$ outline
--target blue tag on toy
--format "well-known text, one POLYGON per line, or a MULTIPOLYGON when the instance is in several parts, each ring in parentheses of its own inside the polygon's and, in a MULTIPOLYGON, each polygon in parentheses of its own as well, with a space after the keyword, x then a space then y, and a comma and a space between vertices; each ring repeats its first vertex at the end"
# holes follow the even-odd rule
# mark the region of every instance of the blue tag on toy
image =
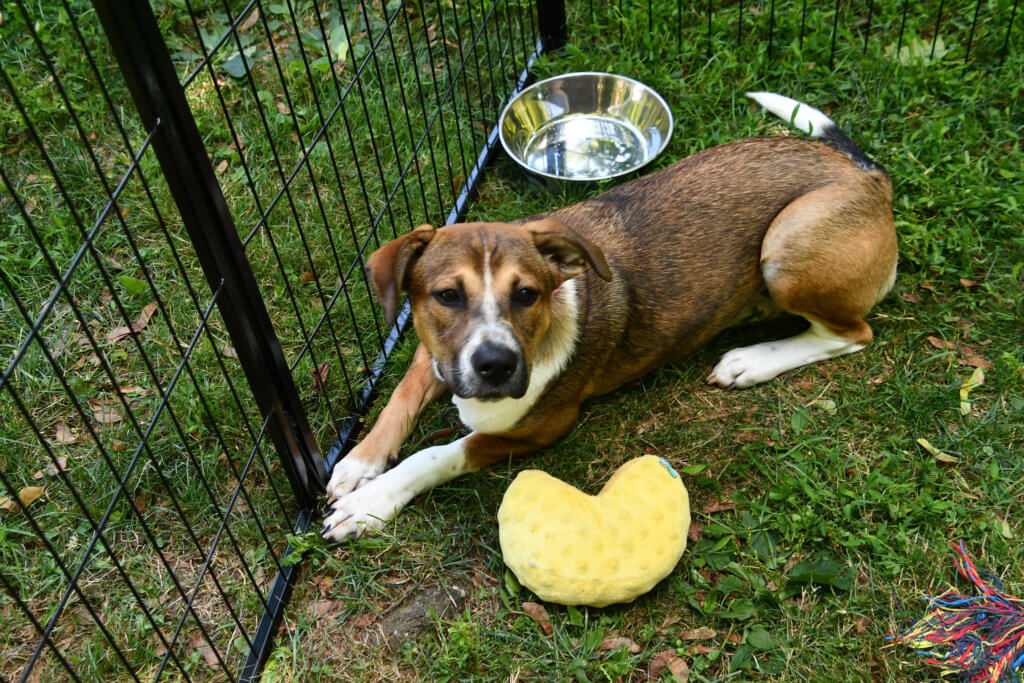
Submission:
POLYGON ((659 462, 668 469, 670 473, 674 478, 678 478, 680 476, 676 472, 668 462, 668 461, 663 458, 659 458, 659 462))

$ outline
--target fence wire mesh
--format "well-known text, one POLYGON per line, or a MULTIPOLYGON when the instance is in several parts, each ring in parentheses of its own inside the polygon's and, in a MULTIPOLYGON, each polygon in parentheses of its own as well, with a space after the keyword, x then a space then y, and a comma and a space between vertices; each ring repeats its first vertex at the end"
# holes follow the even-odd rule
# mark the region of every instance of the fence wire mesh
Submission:
MULTIPOLYGON (((152 147, 157 128, 142 125, 93 6, 81 0, 35 3, 15 0, 0 19, 2 159, 0 169, 0 343, 4 356, 0 401, 0 677, 20 680, 179 677, 236 679, 254 648, 258 621, 276 599, 269 595, 300 507, 276 447, 267 436, 270 417, 258 409, 219 306, 226 284, 203 271, 152 147)), ((365 256, 383 242, 424 222, 443 224, 464 210, 500 112, 538 48, 537 7, 520 0, 215 1, 165 0, 151 5, 257 284, 316 442, 333 463, 350 436, 397 334, 386 326, 361 269, 365 256)), ((725 43, 748 46, 751 58, 829 63, 882 40, 898 62, 999 63, 1021 47, 1017 0, 845 2, 820 7, 802 0, 674 3, 585 0, 569 4, 570 26, 586 24, 612 48, 623 31, 647 30, 642 59, 672 59, 699 68, 725 43)))
MULTIPOLYGON (((88 3, 67 0, 49 4, 14 3, 3 15, 3 166, 0 324, 6 362, 0 385, 1 582, 0 676, 13 679, 123 677, 238 677, 299 509, 247 383, 218 307, 224 281, 209 288, 151 146, 157 126, 147 129, 136 114, 96 14, 88 3)), ((504 2, 435 3, 156 2, 153 9, 288 361, 319 443, 328 448, 353 410, 388 333, 372 302, 360 265, 368 250, 422 222, 443 223, 477 161, 500 109, 537 43, 531 6, 504 2)))

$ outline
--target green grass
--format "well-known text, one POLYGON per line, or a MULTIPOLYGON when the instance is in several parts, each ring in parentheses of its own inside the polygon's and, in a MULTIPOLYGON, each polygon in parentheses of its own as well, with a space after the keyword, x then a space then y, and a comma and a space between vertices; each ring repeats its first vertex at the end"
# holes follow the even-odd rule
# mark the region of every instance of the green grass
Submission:
MULTIPOLYGON (((954 577, 950 541, 957 539, 1016 591, 1024 590, 1022 535, 1024 380, 1019 331, 1024 328, 1024 192, 1022 31, 1010 35, 1008 59, 998 68, 1011 2, 982 3, 969 66, 961 67, 974 4, 947 6, 936 59, 929 59, 937 1, 912 9, 899 46, 900 2, 874 7, 868 51, 862 54, 866 2, 843 4, 834 70, 828 70, 832 9, 808 8, 806 38, 799 44, 800 3, 776 2, 773 62, 765 58, 767 3, 732 4, 715 11, 710 42, 702 10, 684 11, 682 40, 676 37, 675 2, 655 2, 652 34, 645 3, 570 3, 571 45, 537 64, 539 76, 592 68, 631 75, 657 88, 673 109, 677 129, 657 168, 709 146, 751 135, 786 134, 785 126, 744 102, 744 89, 781 91, 822 108, 893 175, 901 264, 897 287, 871 317, 877 340, 860 354, 802 369, 763 386, 736 393, 707 388, 702 380, 724 349, 793 332, 791 322, 729 331, 697 355, 589 404, 570 435, 541 453, 460 479, 416 500, 384 533, 341 549, 312 544, 266 674, 269 680, 352 679, 625 679, 641 677, 654 653, 680 647, 679 631, 705 625, 717 631, 706 654, 686 655, 695 679, 925 679, 932 676, 904 649, 884 649, 884 636, 921 614, 919 596, 940 591, 954 577), (495 513, 509 481, 524 468, 541 468, 588 491, 596 491, 618 465, 648 451, 682 468, 702 534, 668 579, 631 605, 597 609, 548 607, 556 632, 546 637, 520 606, 536 597, 516 583, 500 562, 495 513), (360 643, 365 626, 427 585, 474 579, 474 590, 460 613, 394 654, 360 643), (958 408, 965 347, 993 362, 966 416, 958 408), (827 585, 795 582, 786 567, 801 560, 839 562, 827 585), (596 649, 614 631, 642 647, 637 655, 596 649), (915 443, 924 437, 960 462, 941 465, 915 443), (732 501, 735 510, 703 515, 711 501, 732 501), (928 337, 954 342, 955 349, 936 349, 928 337)), ((398 67, 385 51, 380 73, 364 77, 368 105, 351 109, 352 134, 335 124, 310 163, 318 194, 304 169, 247 248, 319 439, 327 447, 351 403, 343 382, 361 377, 360 337, 372 348, 378 329, 365 287, 352 289, 352 310, 338 306, 306 352, 302 345, 354 253, 352 234, 363 238, 423 125, 407 67, 436 70, 443 88, 451 76, 442 51, 397 40, 398 67), (329 359, 328 396, 313 393, 310 370, 329 359), (408 125, 397 109, 396 84, 406 87, 414 115, 408 125), (391 116, 398 133, 379 142, 380 166, 369 150, 391 116)), ((117 219, 109 221, 73 281, 76 313, 63 297, 42 331, 57 367, 83 406, 119 386, 164 387, 210 296, 149 154, 141 164, 169 226, 165 238, 141 184, 134 178, 120 205, 134 245, 117 219), (107 288, 117 293, 130 320, 159 292, 166 305, 139 340, 107 344, 104 334, 124 321, 107 288), (95 352, 105 357, 115 381, 87 360, 95 352), (90 345, 78 317, 90 324, 97 342, 90 345)), ((282 80, 259 22, 243 32, 242 50, 251 50, 253 84, 223 72, 236 47, 214 60, 228 112, 243 143, 240 155, 210 75, 203 73, 187 91, 199 122, 243 237, 282 186, 273 151, 288 174, 319 124, 318 104, 336 102, 336 84, 313 41, 298 41, 280 4, 269 3, 265 20, 280 47, 282 80), (309 47, 314 89, 309 89, 299 43, 309 47)), ((220 356, 227 339, 215 315, 170 401, 184 439, 166 414, 155 422, 155 454, 172 486, 166 487, 146 455, 128 490, 186 583, 203 559, 173 511, 172 489, 206 547, 236 483, 230 464, 243 465, 257 424, 237 362, 220 356), (237 407, 221 371, 221 362, 244 399, 237 407)), ((69 477, 97 519, 110 500, 112 475, 85 426, 91 424, 120 472, 139 440, 126 424, 95 425, 72 411, 56 371, 36 343, 20 364, 12 384, 47 439, 62 420, 76 430, 80 442, 53 452, 70 458, 69 477)), ((16 8, 0 22, 0 54, 87 226, 103 206, 102 187, 16 8)), ((3 167, 25 199, 59 271, 82 243, 73 219, 2 87, 3 167)), ((100 165, 116 182, 129 158, 65 15, 46 4, 29 8, 96 150, 100 165)), ((12 294, 35 316, 56 282, 5 189, 0 195, 0 264, 12 285, 0 290, 0 343, 8 360, 27 332, 12 294)), ((101 552, 85 573, 83 588, 142 675, 153 674, 160 644, 101 552)), ((447 167, 437 126, 414 175, 379 225, 382 238, 426 220, 441 223, 465 167, 447 167)), ((265 519, 276 552, 282 548, 291 520, 279 512, 270 484, 288 489, 279 468, 257 465, 231 527, 261 587, 276 568, 252 519, 265 519)), ((22 517, 0 512, 0 565, 44 619, 64 580, 22 517)), ((142 534, 135 513, 122 503, 115 509, 109 537, 165 631, 172 629, 182 602, 142 534)), ((511 162, 501 158, 488 172, 469 219, 507 220, 584 197, 592 187, 555 199, 526 183, 511 162)), ((469 156, 499 105, 482 51, 458 88, 472 99, 441 116, 451 158, 461 135, 469 156)), ((6 390, 0 397, 0 467, 16 485, 30 485, 48 460, 6 390)), ((88 675, 124 675, 76 599, 57 631, 57 642, 88 675)), ((61 482, 49 478, 49 496, 31 508, 63 556, 73 562, 91 533, 61 482)), ((168 2, 157 11, 182 75, 191 72, 201 43, 179 2, 168 2)), ((13 675, 27 658, 32 630, 3 592, 0 675, 13 675)), ((201 587, 201 616, 236 670, 246 649, 212 586, 201 587)), ((236 557, 227 549, 213 562, 219 579, 250 630, 260 607, 236 557)), ((117 103, 128 103, 87 3, 75 3, 86 39, 117 103)), ((407 454, 430 443, 438 429, 460 427, 454 410, 444 401, 431 408, 404 450, 407 454)), ((224 677, 204 662, 190 621, 179 649, 192 677, 224 677)), ((224 32, 220 7, 201 5, 197 16, 207 36, 224 32)), ((131 395, 129 401, 143 427, 153 417, 158 395, 131 395)), ((411 353, 412 339, 401 347, 382 393, 385 397, 411 353)), ((437 17, 408 14, 414 43, 437 17)), ((347 15, 354 33, 376 26, 353 6, 347 15)), ((341 23, 338 13, 323 18, 329 34, 341 23)), ((297 14, 304 27, 313 25, 306 2, 297 14)), ((129 126, 136 150, 145 132, 129 126)), ((342 88, 353 71, 337 70, 342 88)), ((43 674, 59 671, 49 657, 43 674)))

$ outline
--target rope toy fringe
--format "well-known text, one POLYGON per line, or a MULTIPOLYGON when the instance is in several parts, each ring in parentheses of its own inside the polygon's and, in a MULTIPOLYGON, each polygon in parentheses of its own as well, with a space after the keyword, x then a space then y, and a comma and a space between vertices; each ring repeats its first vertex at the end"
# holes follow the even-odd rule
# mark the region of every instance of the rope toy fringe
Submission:
POLYGON ((900 643, 916 648, 926 663, 941 669, 941 676, 956 676, 964 683, 1003 683, 1014 679, 1014 671, 1024 663, 1024 600, 1004 593, 1002 584, 998 577, 986 573, 987 582, 981 578, 960 542, 955 548, 960 556, 954 559, 959 574, 969 580, 980 590, 981 595, 965 596, 952 586, 938 597, 927 597, 929 613, 903 632, 888 637, 893 644, 900 643), (944 651, 939 645, 949 645, 944 651))

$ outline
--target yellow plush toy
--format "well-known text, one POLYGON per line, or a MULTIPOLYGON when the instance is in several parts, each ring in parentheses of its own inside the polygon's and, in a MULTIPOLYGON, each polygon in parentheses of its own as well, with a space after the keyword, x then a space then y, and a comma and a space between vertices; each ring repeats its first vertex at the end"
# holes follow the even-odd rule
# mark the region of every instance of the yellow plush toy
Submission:
POLYGON ((588 495, 539 470, 522 471, 508 488, 498 512, 499 536, 505 563, 511 568, 518 580, 544 600, 555 603, 601 607, 617 602, 629 602, 651 589, 673 570, 685 549, 690 521, 689 496, 679 476, 663 458, 644 456, 621 465, 597 496, 588 495))

